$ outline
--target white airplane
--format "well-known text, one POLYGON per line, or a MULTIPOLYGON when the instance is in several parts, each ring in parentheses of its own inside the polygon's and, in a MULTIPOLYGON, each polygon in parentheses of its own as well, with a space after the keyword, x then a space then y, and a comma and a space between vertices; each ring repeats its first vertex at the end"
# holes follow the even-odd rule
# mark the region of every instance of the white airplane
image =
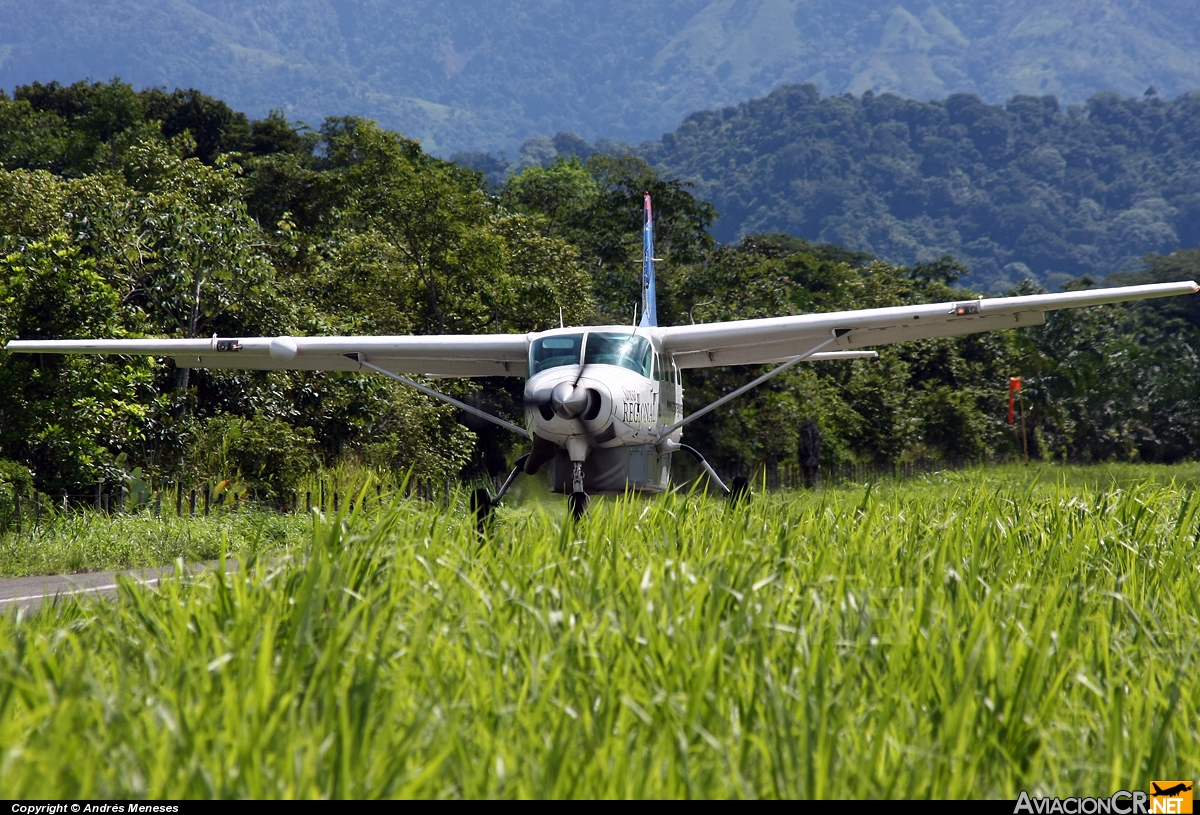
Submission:
POLYGON ((1194 281, 1002 298, 981 298, 951 302, 667 327, 657 325, 651 198, 646 193, 641 321, 635 325, 571 327, 514 335, 297 337, 102 340, 14 340, 6 346, 10 353, 136 354, 171 357, 177 366, 194 368, 376 372, 508 429, 532 442, 531 452, 521 457, 495 497, 477 489, 472 502, 481 523, 522 471, 532 475, 548 464, 551 490, 568 495, 571 512, 578 518, 587 506, 587 493, 660 492, 668 487, 672 454, 681 450, 693 456, 716 486, 736 500, 749 486, 743 477, 727 487, 702 455, 681 441, 682 427, 802 361, 877 357, 869 347, 913 340, 1040 325, 1046 311, 1200 292, 1194 281), (434 377, 526 376, 524 429, 401 375, 416 374, 434 377), (684 369, 778 363, 776 367, 685 418, 681 374, 684 369))

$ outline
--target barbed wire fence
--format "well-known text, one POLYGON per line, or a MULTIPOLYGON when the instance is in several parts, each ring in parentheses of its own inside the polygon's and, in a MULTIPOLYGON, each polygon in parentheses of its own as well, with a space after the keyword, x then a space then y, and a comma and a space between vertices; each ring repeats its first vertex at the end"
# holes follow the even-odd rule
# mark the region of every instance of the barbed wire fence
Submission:
MULTIPOLYGON (((139 484, 131 489, 131 482, 99 482, 87 492, 63 492, 56 496, 40 492, 14 493, 8 501, 0 500, 0 533, 33 531, 47 523, 70 515, 91 514, 100 517, 141 514, 156 517, 198 517, 258 511, 280 514, 310 513, 314 508, 326 513, 385 507, 400 495, 449 508, 475 484, 450 480, 435 481, 407 479, 399 489, 377 483, 365 490, 342 489, 323 482, 270 499, 253 498, 221 488, 222 480, 197 483, 139 484)), ((832 487, 853 483, 912 479, 989 464, 1011 463, 1006 461, 949 461, 944 459, 922 458, 889 465, 850 462, 827 465, 807 474, 799 465, 788 464, 773 468, 761 467, 751 474, 752 487, 770 492, 832 487)), ((503 475, 487 480, 493 491, 499 488, 503 475)))
POLYGON ((401 489, 385 488, 381 483, 365 490, 339 489, 325 484, 269 499, 254 498, 222 488, 222 480, 191 484, 144 485, 141 489, 119 482, 99 482, 89 491, 64 491, 55 496, 37 491, 12 493, 7 500, 0 500, 0 533, 33 531, 47 523, 71 515, 88 514, 100 517, 141 514, 156 517, 206 517, 230 513, 267 512, 278 514, 310 513, 314 508, 326 513, 386 506, 400 494, 431 504, 439 503, 448 508, 454 499, 457 481, 434 482, 409 479, 401 489))

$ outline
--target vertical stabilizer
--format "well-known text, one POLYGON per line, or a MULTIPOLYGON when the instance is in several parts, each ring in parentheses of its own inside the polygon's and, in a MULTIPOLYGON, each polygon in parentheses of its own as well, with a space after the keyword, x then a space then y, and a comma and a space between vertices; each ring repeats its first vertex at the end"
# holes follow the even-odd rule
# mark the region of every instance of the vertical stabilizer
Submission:
POLYGON ((653 327, 658 325, 657 321, 654 258, 653 220, 650 195, 645 191, 644 196, 644 237, 643 260, 642 301, 642 316, 639 327, 653 327))

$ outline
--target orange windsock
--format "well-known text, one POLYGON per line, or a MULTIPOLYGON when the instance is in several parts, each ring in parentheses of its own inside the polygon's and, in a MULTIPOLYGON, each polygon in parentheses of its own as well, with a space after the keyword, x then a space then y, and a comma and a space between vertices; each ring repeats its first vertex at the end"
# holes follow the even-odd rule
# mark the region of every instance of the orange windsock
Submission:
POLYGON ((1021 389, 1022 382, 1020 377, 1009 377, 1008 422, 1010 425, 1015 423, 1015 392, 1021 389))

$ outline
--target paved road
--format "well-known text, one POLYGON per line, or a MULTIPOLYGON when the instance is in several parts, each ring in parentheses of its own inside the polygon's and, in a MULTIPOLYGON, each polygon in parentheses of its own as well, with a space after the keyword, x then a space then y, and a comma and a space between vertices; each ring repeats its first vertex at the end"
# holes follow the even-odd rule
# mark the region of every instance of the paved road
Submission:
MULTIPOLYGON (((117 577, 124 577, 147 586, 156 586, 161 579, 174 574, 174 566, 145 569, 66 575, 36 576, 0 579, 0 613, 7 613, 15 608, 27 611, 35 609, 43 602, 61 596, 80 594, 99 596, 115 594, 118 586, 117 577)), ((215 568, 217 561, 188 564, 185 568, 190 572, 195 573, 215 568)), ((237 559, 229 558, 226 565, 226 572, 236 571, 239 567, 237 559)))

